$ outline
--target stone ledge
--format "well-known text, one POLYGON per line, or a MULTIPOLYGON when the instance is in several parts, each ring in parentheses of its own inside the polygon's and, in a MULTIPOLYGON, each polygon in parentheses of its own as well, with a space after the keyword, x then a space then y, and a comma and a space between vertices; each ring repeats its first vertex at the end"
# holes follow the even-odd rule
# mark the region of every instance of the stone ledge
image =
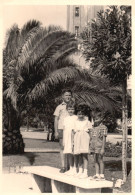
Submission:
POLYGON ((109 188, 112 188, 113 186, 113 182, 108 180, 100 181, 90 180, 89 178, 83 179, 76 178, 73 176, 68 176, 62 173, 59 173, 59 169, 53 167, 45 166, 26 166, 28 167, 23 167, 21 171, 23 172, 27 172, 32 174, 47 178, 64 183, 75 186, 80 188, 87 189, 109 188))

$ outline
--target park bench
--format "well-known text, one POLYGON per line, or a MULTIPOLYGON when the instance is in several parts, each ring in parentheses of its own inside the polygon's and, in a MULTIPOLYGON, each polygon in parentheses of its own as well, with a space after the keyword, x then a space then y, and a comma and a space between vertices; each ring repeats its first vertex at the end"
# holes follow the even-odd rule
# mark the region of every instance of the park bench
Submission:
POLYGON ((95 181, 88 179, 90 178, 84 179, 82 179, 76 178, 72 176, 68 176, 62 173, 59 173, 59 169, 57 168, 52 167, 48 166, 26 166, 21 169, 21 172, 23 172, 31 174, 32 182, 32 187, 34 191, 34 192, 47 193, 96 193, 94 192, 101 193, 111 193, 112 191, 113 186, 113 182, 105 180, 103 181, 95 181))

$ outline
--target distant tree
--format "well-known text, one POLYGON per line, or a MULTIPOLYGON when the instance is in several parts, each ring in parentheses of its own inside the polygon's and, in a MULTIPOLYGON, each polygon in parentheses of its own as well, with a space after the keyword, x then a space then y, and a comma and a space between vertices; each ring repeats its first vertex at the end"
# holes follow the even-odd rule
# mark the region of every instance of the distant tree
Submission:
POLYGON ((90 62, 90 66, 93 71, 103 76, 104 77, 109 79, 111 83, 115 86, 121 86, 123 94, 122 103, 122 127, 123 131, 122 150, 122 160, 123 180, 126 181, 127 175, 126 161, 127 145, 127 79, 131 72, 131 6, 110 6, 104 11, 100 11, 97 15, 97 19, 92 20, 92 22, 87 25, 82 34, 83 42, 83 49, 84 47, 83 55, 85 56, 86 60, 90 62))

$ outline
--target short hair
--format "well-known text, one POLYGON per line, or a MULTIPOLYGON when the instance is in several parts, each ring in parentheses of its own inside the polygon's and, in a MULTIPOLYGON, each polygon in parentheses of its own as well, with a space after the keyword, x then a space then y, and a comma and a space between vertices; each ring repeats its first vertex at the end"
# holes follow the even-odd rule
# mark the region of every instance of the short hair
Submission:
POLYGON ((78 105, 78 107, 76 109, 76 113, 80 112, 80 110, 83 114, 84 112, 84 115, 88 115, 88 113, 90 110, 88 106, 84 104, 80 104, 82 105, 78 105))
POLYGON ((103 117, 103 114, 100 108, 96 108, 94 111, 93 115, 93 119, 95 119, 95 117, 100 117, 102 122, 103 117))
POLYGON ((99 116, 103 115, 102 114, 102 112, 100 108, 96 108, 94 111, 95 114, 99 116))
POLYGON ((72 93, 71 89, 67 88, 62 90, 62 94, 63 94, 67 92, 71 93, 72 96, 72 93))
POLYGON ((76 108, 75 101, 74 99, 71 99, 67 105, 67 108, 76 108))

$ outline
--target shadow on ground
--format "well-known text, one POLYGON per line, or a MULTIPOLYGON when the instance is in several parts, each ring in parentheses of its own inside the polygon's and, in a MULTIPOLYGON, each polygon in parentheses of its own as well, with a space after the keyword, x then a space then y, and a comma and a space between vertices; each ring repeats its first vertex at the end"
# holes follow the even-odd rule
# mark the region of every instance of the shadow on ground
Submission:
POLYGON ((35 161, 35 158, 39 156, 37 153, 27 152, 28 153, 24 153, 24 155, 28 160, 31 166, 32 165, 33 165, 35 161))
MULTIPOLYGON (((114 161, 110 160, 112 161, 105 161, 105 168, 112 172, 113 171, 122 171, 122 161, 120 160, 112 160, 114 161)), ((130 173, 131 169, 131 163, 129 160, 127 163, 127 175, 130 173)))

